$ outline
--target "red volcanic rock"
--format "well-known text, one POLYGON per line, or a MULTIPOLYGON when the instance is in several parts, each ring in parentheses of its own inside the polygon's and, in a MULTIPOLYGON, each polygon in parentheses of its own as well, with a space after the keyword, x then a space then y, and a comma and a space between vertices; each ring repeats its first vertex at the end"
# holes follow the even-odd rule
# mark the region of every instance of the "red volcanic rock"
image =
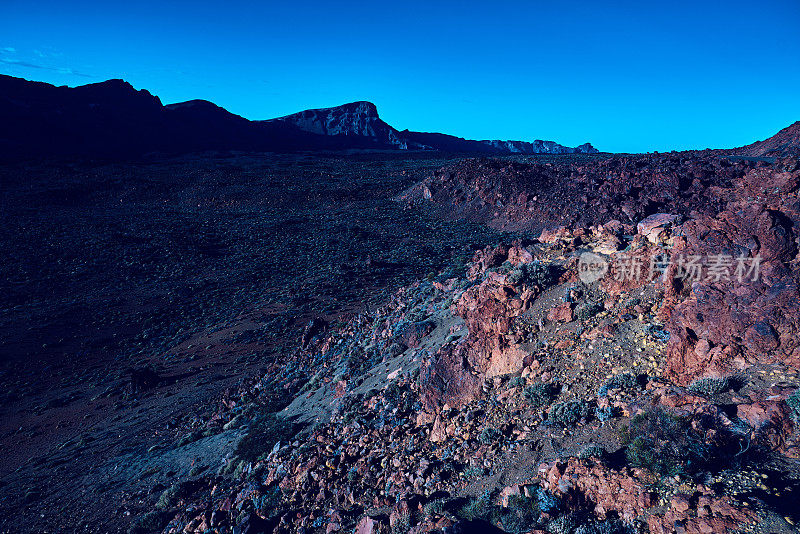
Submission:
POLYGON ((500 245, 496 247, 488 247, 475 253, 472 259, 472 263, 468 271, 468 279, 474 280, 489 268, 500 266, 508 257, 509 252, 507 247, 500 245))
POLYGON ((655 503, 645 475, 637 470, 622 469, 618 472, 598 463, 589 466, 572 457, 566 463, 556 462, 540 467, 543 488, 563 497, 568 506, 579 507, 586 502, 593 504, 595 515, 603 519, 611 512, 628 521, 646 515, 650 532, 663 534, 675 532, 675 524, 682 524, 685 532, 694 534, 714 532, 725 532, 736 529, 755 517, 749 510, 733 507, 727 496, 717 496, 707 487, 698 484, 692 495, 680 493, 673 497, 667 510, 660 512, 650 509, 655 503))
POLYGON ((358 522, 355 528, 355 534, 377 534, 385 531, 382 524, 367 516, 365 516, 358 522))
POLYGON ((563 303, 550 310, 547 316, 548 321, 555 322, 569 322, 573 320, 573 314, 572 305, 569 303, 563 303))
POLYGON ((790 155, 788 154, 800 155, 800 120, 783 129, 773 136, 765 140, 756 142, 745 146, 729 150, 731 154, 743 155, 755 157, 790 155))
POLYGON ((530 263, 534 261, 533 255, 517 243, 512 246, 508 251, 508 260, 512 265, 517 266, 523 264, 530 263))
POLYGON ((569 240, 572 236, 571 232, 566 227, 562 226, 554 229, 543 229, 538 239, 541 243, 548 244, 552 244, 557 242, 560 240, 569 240))
POLYGON ((651 242, 655 244, 660 242, 660 239, 666 228, 674 223, 678 219, 678 215, 663 213, 658 213, 647 217, 638 223, 637 228, 638 233, 646 237, 651 242))
POLYGON ((540 472, 544 472, 543 486, 552 493, 564 496, 566 502, 579 506, 583 501, 593 504, 595 514, 600 518, 605 518, 608 513, 615 512, 623 519, 630 521, 641 515, 643 511, 653 505, 652 498, 647 485, 634 478, 628 470, 614 471, 599 463, 589 466, 574 458, 570 458, 566 463, 556 462, 540 467, 540 472))
POLYGON ((404 195, 407 201, 430 203, 450 216, 464 217, 486 222, 495 227, 521 230, 534 233, 547 229, 538 240, 545 243, 572 239, 568 228, 588 227, 616 220, 623 225, 637 222, 657 212, 689 215, 692 211, 712 215, 719 212, 726 201, 725 193, 731 190, 733 181, 757 165, 752 162, 684 154, 619 157, 583 162, 567 159, 546 164, 509 162, 483 158, 464 160, 443 168, 404 195))
POLYGON ((773 395, 768 392, 759 392, 751 394, 753 402, 749 404, 741 404, 737 406, 737 416, 746 421, 754 430, 754 438, 774 450, 780 450, 784 453, 788 452, 784 446, 795 429, 795 425, 791 411, 786 402, 789 392, 783 392, 773 395))
POLYGON ((424 410, 429 413, 436 413, 446 402, 454 407, 462 405, 476 397, 480 390, 480 384, 478 379, 470 370, 467 363, 470 347, 465 341, 457 345, 449 344, 444 346, 434 355, 432 359, 424 364, 421 373, 420 382, 421 400, 424 410))
POLYGON ((418 347, 422 339, 436 328, 436 324, 432 321, 420 321, 422 322, 409 323, 403 324, 398 330, 396 337, 398 341, 402 342, 405 346, 413 348, 418 347))
POLYGON ((664 285, 668 303, 662 313, 666 319, 670 338, 666 375, 680 383, 686 383, 708 371, 729 372, 745 365, 747 361, 772 362, 778 360, 793 366, 800 364, 800 307, 796 306, 800 300, 797 239, 800 216, 798 193, 800 171, 785 172, 781 163, 771 167, 754 169, 735 184, 735 194, 752 200, 734 200, 716 216, 699 216, 681 225, 682 235, 674 239, 673 258, 695 256, 704 260, 706 269, 694 280, 682 277, 680 268, 674 261, 667 271, 664 285), (722 257, 728 258, 720 270, 713 274, 708 267, 715 262, 720 266, 722 257))

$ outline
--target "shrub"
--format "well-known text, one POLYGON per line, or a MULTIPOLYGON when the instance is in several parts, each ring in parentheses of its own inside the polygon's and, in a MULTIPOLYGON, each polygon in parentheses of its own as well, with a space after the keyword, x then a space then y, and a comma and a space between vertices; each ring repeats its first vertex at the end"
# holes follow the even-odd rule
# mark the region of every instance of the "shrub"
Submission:
POLYGON ((575 315, 578 319, 583 320, 589 319, 593 317, 604 310, 603 302, 592 301, 588 301, 588 302, 578 305, 575 310, 575 315))
POLYGON ((639 382, 637 377, 630 373, 623 373, 614 376, 608 379, 598 392, 597 397, 605 397, 609 391, 615 389, 630 390, 639 386, 639 382))
POLYGON ((582 450, 578 455, 579 458, 584 459, 594 458, 601 459, 605 456, 606 452, 604 448, 600 446, 595 444, 591 444, 582 450))
POLYGON ((509 497, 507 508, 501 510, 500 514, 500 524, 505 531, 514 534, 520 534, 531 531, 538 526, 539 508, 535 500, 518 495, 509 497))
POLYGON ((181 498, 185 493, 185 484, 177 483, 167 488, 160 496, 155 506, 161 510, 167 509, 174 505, 180 497, 181 498))
POLYGON ((467 521, 482 520, 491 520, 492 516, 496 515, 500 508, 492 501, 492 491, 488 490, 477 497, 473 497, 468 499, 467 503, 462 506, 456 514, 467 521))
POLYGON ((259 418, 252 423, 247 433, 239 442, 236 448, 235 455, 242 460, 253 462, 263 455, 269 453, 277 442, 286 441, 295 434, 295 425, 277 416, 272 412, 259 418))
POLYGON ((786 400, 786 402, 790 409, 795 420, 800 424, 800 389, 796 389, 786 400))
POLYGON ((536 499, 538 504, 539 509, 543 512, 551 515, 558 512, 561 507, 561 502, 557 497, 545 489, 540 487, 537 491, 536 499))
POLYGON ((552 406, 548 415, 548 421, 566 426, 575 424, 582 420, 586 419, 590 416, 591 407, 588 402, 581 400, 575 400, 558 403, 552 406))
POLYGON ((687 389, 694 393, 709 397, 718 394, 722 393, 735 388, 736 380, 732 377, 727 377, 717 378, 708 377, 695 380, 689 385, 687 389))
POLYGON ((436 516, 441 516, 444 512, 446 504, 445 499, 435 499, 428 502, 423 506, 423 512, 425 516, 429 518, 436 516))
POLYGON ((554 282, 557 277, 557 274, 551 265, 545 264, 539 261, 535 261, 524 265, 527 280, 538 286, 542 289, 549 287, 554 282))
POLYGON ((525 379, 521 377, 513 377, 508 381, 507 386, 509 388, 524 386, 526 383, 525 379))
POLYGON ((497 429, 493 427, 485 427, 482 431, 478 438, 481 443, 488 445, 501 440, 503 436, 501 432, 497 429))
POLYGON ((632 466, 646 469, 663 476, 670 476, 680 474, 690 474, 696 471, 708 456, 708 449, 701 437, 692 427, 688 419, 673 415, 661 408, 656 408, 632 418, 628 433, 628 445, 626 451, 627 462, 632 466))
POLYGON ((635 530, 630 526, 620 520, 612 520, 602 521, 590 520, 575 529, 574 534, 635 534, 635 530))
POLYGON ((581 521, 579 516, 573 513, 561 515, 551 521, 547 526, 547 531, 553 534, 573 534, 580 525, 581 521))
POLYGON ((524 394, 532 406, 532 407, 537 408, 550 404, 555 398, 557 394, 555 385, 550 383, 539 383, 529 386, 524 389, 524 394))
POLYGON ((595 410, 595 416, 597 420, 603 423, 611 419, 617 415, 617 412, 614 407, 597 407, 595 410))
POLYGON ((151 511, 136 519, 128 530, 129 534, 144 534, 161 531, 165 523, 163 514, 159 511, 151 511))

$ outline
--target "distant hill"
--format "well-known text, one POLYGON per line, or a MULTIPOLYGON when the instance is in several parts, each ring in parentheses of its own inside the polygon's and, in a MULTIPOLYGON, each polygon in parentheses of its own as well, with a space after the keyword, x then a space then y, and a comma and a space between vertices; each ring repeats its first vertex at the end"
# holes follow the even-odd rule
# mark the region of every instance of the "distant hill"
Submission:
POLYGON ((733 154, 754 157, 778 157, 790 155, 800 155, 800 120, 783 129, 773 136, 765 140, 756 142, 749 145, 729 150, 733 154))
POLYGON ((330 108, 312 109, 270 120, 252 121, 231 113, 208 101, 198 100, 166 105, 146 90, 137 90, 125 81, 117 79, 72 88, 0 75, 0 158, 26 158, 55 156, 124 157, 153 153, 175 154, 206 150, 307 151, 357 149, 406 150, 432 150, 484 154, 597 152, 590 144, 571 149, 550 141, 474 141, 437 133, 399 131, 380 119, 376 106, 369 102, 361 101, 330 108))

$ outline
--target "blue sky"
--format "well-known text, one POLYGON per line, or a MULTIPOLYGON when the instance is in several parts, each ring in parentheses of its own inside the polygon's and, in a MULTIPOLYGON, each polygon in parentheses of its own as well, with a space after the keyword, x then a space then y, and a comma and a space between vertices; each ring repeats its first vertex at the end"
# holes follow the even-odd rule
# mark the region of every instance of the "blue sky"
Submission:
POLYGON ((572 146, 589 140, 602 151, 642 151, 737 146, 767 137, 800 118, 800 0, 657 2, 539 1, 517 2, 336 2, 298 1, 281 3, 205 2, 64 2, 1 0, 0 5, 0 73, 62 85, 77 85, 113 78, 124 79, 159 96, 165 104, 202 97, 250 119, 271 118, 307 108, 330 106, 356 100, 373 100, 386 121, 400 129, 443 132, 469 138, 548 139, 572 146))

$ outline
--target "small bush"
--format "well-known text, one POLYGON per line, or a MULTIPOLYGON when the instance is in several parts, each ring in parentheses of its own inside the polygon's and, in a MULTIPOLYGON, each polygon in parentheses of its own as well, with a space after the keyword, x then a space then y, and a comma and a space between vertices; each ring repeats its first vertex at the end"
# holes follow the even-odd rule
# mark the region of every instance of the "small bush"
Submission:
POLYGON ((446 505, 446 499, 435 499, 430 501, 423 506, 423 512, 426 517, 431 518, 429 517, 441 516, 444 512, 446 505))
POLYGON ((497 429, 493 427, 485 427, 482 431, 478 438, 480 442, 487 445, 500 441, 503 437, 502 433, 497 429))
POLYGON ((540 511, 552 515, 558 512, 561 507, 561 502, 557 497, 543 488, 539 487, 537 490, 536 498, 540 511))
POLYGON ((163 529, 165 522, 162 512, 158 511, 150 511, 133 522, 128 531, 129 534, 148 534, 154 532, 159 532, 163 529))
POLYGON ((598 392, 597 396, 602 397, 607 396, 608 392, 614 389, 631 390, 639 386, 639 382, 637 377, 630 373, 623 373, 614 376, 607 380, 598 392))
POLYGON ((630 526, 620 520, 612 520, 602 521, 590 520, 575 529, 574 534, 635 534, 635 530, 630 526))
POLYGON ((524 390, 524 395, 528 400, 533 408, 537 408, 548 405, 556 398, 557 392, 557 388, 554 384, 548 383, 539 383, 526 387, 524 390))
POLYGON ((493 503, 491 490, 487 490, 478 497, 470 498, 466 504, 459 509, 457 515, 468 521, 481 520, 491 521, 492 517, 498 513, 500 507, 493 503))
POLYGON ((239 442, 236 449, 235 454, 240 459, 251 462, 255 461, 264 454, 268 454, 277 442, 286 441, 295 434, 295 425, 277 416, 273 413, 269 413, 256 420, 250 427, 247 433, 239 442))
POLYGON ((735 389, 736 381, 733 377, 725 377, 717 378, 707 377, 695 380, 689 385, 687 389, 694 393, 709 397, 718 394, 723 393, 731 389, 735 389))
POLYGON ((553 284, 558 276, 552 266, 535 260, 533 263, 529 263, 524 265, 526 277, 527 280, 538 286, 543 290, 553 284))
POLYGON ((514 534, 520 534, 531 531, 538 526, 539 508, 536 501, 519 495, 509 496, 508 507, 500 510, 500 524, 505 531, 514 534))
POLYGON ((786 400, 786 402, 790 409, 795 420, 800 424, 800 389, 796 389, 786 400))
POLYGON ((581 519, 578 514, 571 513, 569 514, 564 514, 559 516, 548 523, 546 530, 552 534, 573 534, 580 525, 581 519))
POLYGON ((579 458, 584 459, 594 458, 601 459, 606 456, 606 452, 604 448, 600 446, 595 444, 591 444, 582 450, 578 455, 579 458))
POLYGON ((611 419, 617 415, 617 410, 613 407, 597 407, 595 410, 595 416, 597 420, 603 423, 611 419))
POLYGON ((508 388, 519 387, 523 386, 526 384, 526 380, 524 378, 520 377, 513 377, 507 382, 507 386, 508 388))
POLYGON ((626 459, 631 466, 643 468, 663 476, 670 476, 680 474, 690 474, 698 470, 708 455, 708 448, 687 419, 673 415, 661 408, 656 408, 632 418, 628 433, 629 443, 626 450, 626 459))
POLYGON ((582 320, 586 320, 590 319, 598 314, 604 310, 603 302, 590 301, 579 305, 575 308, 575 315, 578 319, 582 320))
POLYGON ((182 483, 176 483, 166 489, 160 496, 155 506, 160 510, 164 510, 173 506, 186 492, 186 485, 182 483))
POLYGON ((581 400, 574 400, 555 404, 551 408, 547 418, 552 423, 561 424, 565 426, 572 425, 588 418, 591 412, 591 407, 588 402, 581 400))

